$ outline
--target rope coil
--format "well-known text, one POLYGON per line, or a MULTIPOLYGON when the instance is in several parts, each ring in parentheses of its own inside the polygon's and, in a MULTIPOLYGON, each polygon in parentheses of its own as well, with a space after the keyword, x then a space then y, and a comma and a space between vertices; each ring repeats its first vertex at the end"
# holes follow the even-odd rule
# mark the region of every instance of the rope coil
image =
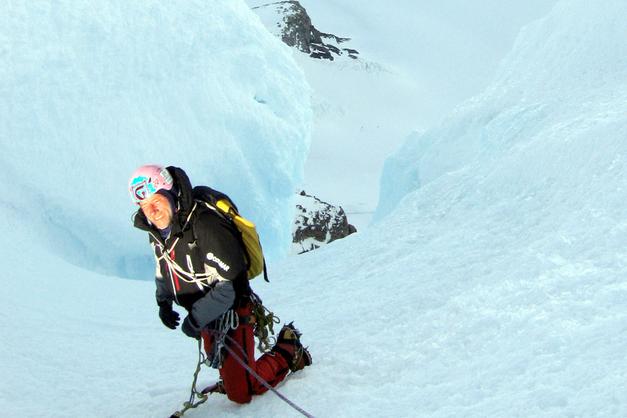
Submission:
POLYGON ((194 375, 191 390, 190 397, 189 401, 183 402, 183 409, 180 410, 173 413, 170 418, 178 418, 182 417, 187 410, 191 409, 196 408, 207 401, 209 395, 198 391, 196 387, 197 380, 201 369, 201 365, 206 361, 202 352, 201 345, 201 341, 199 338, 198 343, 198 348, 199 358, 194 375), (198 401, 195 399, 198 398, 198 401))
MULTIPOLYGON (((172 271, 176 272, 179 278, 183 281, 190 284, 198 284, 204 287, 210 287, 211 284, 209 279, 213 279, 216 278, 216 274, 211 272, 207 273, 196 273, 187 271, 172 259, 169 254, 174 249, 180 238, 181 237, 177 237, 168 249, 164 247, 156 240, 161 249, 161 255, 156 259, 159 261, 165 261, 168 266, 172 271)), ((182 229, 185 230, 190 221, 193 214, 197 206, 195 202, 186 219, 182 229)))

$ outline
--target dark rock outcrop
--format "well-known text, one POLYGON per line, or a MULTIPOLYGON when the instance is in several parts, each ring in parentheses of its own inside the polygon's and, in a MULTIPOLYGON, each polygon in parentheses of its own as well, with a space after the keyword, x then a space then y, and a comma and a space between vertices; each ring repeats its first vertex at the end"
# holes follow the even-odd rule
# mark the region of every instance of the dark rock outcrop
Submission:
POLYGON ((288 0, 275 2, 253 7, 253 10, 259 11, 265 8, 274 8, 276 12, 278 19, 277 25, 280 29, 280 35, 284 43, 288 45, 296 48, 313 58, 333 60, 339 56, 346 56, 353 59, 357 59, 359 52, 351 48, 342 48, 340 45, 350 40, 350 38, 340 37, 330 33, 325 33, 318 30, 313 24, 305 8, 297 0, 288 0))
POLYGON ((332 241, 343 238, 355 232, 356 228, 352 225, 348 223, 347 217, 343 209, 322 201, 316 197, 309 195, 304 190, 299 194, 296 206, 297 210, 296 214, 295 225, 293 232, 293 244, 294 252, 298 253, 302 253, 313 250, 332 241))

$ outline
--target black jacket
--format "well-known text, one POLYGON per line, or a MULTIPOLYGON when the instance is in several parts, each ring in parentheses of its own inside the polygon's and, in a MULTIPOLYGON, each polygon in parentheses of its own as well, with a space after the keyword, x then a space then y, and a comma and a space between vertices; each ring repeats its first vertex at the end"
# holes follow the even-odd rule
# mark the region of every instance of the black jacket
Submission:
POLYGON ((168 171, 172 174, 177 194, 176 204, 177 210, 173 216, 172 229, 168 238, 163 240, 158 230, 150 224, 140 208, 135 216, 134 223, 137 228, 149 232, 149 239, 154 251, 157 265, 156 278, 156 298, 159 305, 176 303, 187 310, 199 326, 203 327, 233 306, 237 297, 247 294, 250 290, 248 286, 246 256, 238 233, 223 216, 194 199, 194 192, 187 176, 181 168, 167 167, 168 171))

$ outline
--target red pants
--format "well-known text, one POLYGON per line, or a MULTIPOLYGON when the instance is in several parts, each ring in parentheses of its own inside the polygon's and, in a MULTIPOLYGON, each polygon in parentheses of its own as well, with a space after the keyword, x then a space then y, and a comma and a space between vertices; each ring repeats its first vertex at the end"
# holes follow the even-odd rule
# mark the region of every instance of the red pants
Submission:
MULTIPOLYGON (((253 370, 273 387, 282 381, 289 372, 288 361, 280 354, 271 352, 263 354, 259 359, 255 360, 255 344, 253 330, 254 325, 240 323, 237 329, 229 331, 228 335, 240 345, 244 352, 227 339, 224 343, 253 370)), ((227 395, 230 400, 239 403, 247 403, 251 401, 253 395, 261 394, 269 390, 252 375, 235 359, 231 353, 227 352, 224 358, 223 364, 219 371, 227 395)), ((202 330, 202 336, 206 353, 210 354, 214 337, 206 330, 202 330)), ((253 305, 249 304, 235 310, 241 318, 251 317, 253 305)))

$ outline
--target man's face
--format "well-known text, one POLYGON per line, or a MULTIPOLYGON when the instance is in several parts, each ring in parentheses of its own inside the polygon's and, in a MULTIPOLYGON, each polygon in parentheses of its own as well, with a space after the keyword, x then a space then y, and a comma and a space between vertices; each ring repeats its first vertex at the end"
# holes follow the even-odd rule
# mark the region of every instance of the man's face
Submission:
POLYGON ((158 193, 156 193, 140 202, 140 206, 143 212, 149 221, 159 229, 165 229, 170 225, 173 215, 171 206, 168 198, 158 193))

